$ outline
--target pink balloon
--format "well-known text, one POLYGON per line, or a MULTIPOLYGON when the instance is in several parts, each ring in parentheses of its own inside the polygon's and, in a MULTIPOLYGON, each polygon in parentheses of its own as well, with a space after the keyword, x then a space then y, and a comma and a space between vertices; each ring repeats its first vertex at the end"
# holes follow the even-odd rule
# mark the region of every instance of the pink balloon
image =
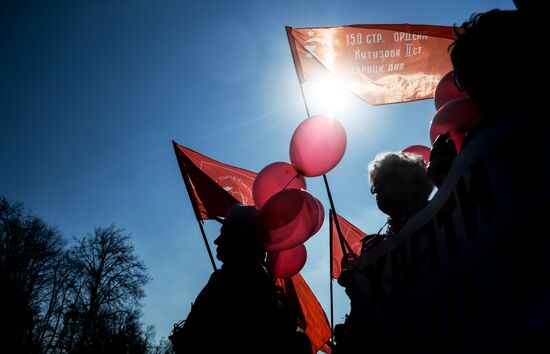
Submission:
POLYGON ((310 237, 314 235, 319 231, 322 226, 324 222, 325 217, 324 208, 321 202, 316 198, 315 199, 319 209, 319 217, 317 225, 314 231, 310 237))
POLYGON ((421 145, 412 145, 402 150, 401 152, 406 153, 414 154, 422 156, 426 165, 428 164, 430 157, 431 148, 421 145))
POLYGON ((453 70, 444 76, 437 85, 436 90, 434 96, 434 101, 436 110, 439 110, 444 104, 457 98, 463 97, 467 97, 466 93, 461 91, 458 89, 452 76, 453 70))
POLYGON ((271 198, 275 194, 285 189, 306 189, 306 185, 305 178, 299 174, 291 164, 286 162, 275 162, 264 167, 258 174, 255 179, 252 190, 253 198, 257 209, 260 210, 270 197, 271 198))
POLYGON ((307 252, 304 245, 300 244, 294 248, 282 251, 268 252, 266 262, 267 269, 275 276, 282 279, 289 278, 299 272, 305 264, 307 257, 307 252))
POLYGON ((460 151, 465 131, 480 124, 480 104, 468 97, 461 97, 447 103, 437 111, 430 125, 430 138, 432 145, 437 137, 444 132, 449 131, 458 151, 460 151))
POLYGON ((295 130, 290 143, 290 160, 300 174, 309 177, 315 177, 326 173, 336 166, 343 156, 346 148, 347 140, 345 130, 339 121, 322 115, 317 115, 304 120, 295 130))
POLYGON ((261 232, 261 240, 264 247, 267 251, 279 251, 292 248, 306 241, 314 233, 319 221, 319 207, 314 197, 305 191, 296 189, 287 189, 276 194, 268 200, 260 211, 259 224, 261 232))

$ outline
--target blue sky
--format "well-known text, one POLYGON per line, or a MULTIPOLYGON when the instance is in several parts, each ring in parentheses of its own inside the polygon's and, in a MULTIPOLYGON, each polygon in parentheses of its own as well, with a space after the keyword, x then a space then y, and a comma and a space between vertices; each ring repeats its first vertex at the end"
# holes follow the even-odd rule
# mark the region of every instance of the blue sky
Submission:
MULTIPOLYGON (((153 279, 146 287, 143 321, 157 328, 157 338, 167 337, 174 323, 186 317, 192 303, 212 271, 172 149, 171 139, 217 160, 255 171, 274 161, 289 161, 288 151, 291 135, 306 114, 283 26, 312 27, 378 23, 405 23, 447 25, 460 24, 473 13, 495 8, 514 9, 513 1, 370 1, 304 1, 300 0, 238 1, 203 1, 199 2, 130 0, 102 1, 4 1, 0 2, 0 193, 10 200, 23 202, 33 213, 56 225, 66 237, 80 236, 113 222, 132 233, 137 254, 144 260, 153 279)), ((370 195, 366 166, 376 153, 416 144, 429 145, 428 126, 435 112, 433 100, 375 107, 347 94, 344 107, 335 113, 347 131, 348 145, 343 160, 328 176, 337 211, 364 231, 374 234, 386 220, 370 195)), ((329 314, 328 217, 321 231, 307 242, 308 259, 302 273, 329 314)), ((342 289, 335 283, 335 323, 342 322, 350 304, 342 289)), ((308 190, 322 201, 328 214, 329 205, 321 178, 307 178, 308 190)), ((205 222, 210 242, 219 234, 217 222, 205 222)))

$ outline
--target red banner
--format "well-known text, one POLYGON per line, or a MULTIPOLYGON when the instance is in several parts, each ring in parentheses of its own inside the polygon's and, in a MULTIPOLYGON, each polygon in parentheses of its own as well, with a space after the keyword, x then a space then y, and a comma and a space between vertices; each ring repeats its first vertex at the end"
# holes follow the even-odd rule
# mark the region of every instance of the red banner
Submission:
POLYGON ((454 39, 453 28, 448 26, 417 25, 405 24, 387 24, 385 25, 356 25, 337 27, 307 28, 298 28, 286 27, 289 42, 299 80, 302 84, 307 81, 336 80, 352 92, 369 103, 375 105, 404 102, 432 98, 438 83, 442 77, 452 69, 448 48, 454 39))
POLYGON ((331 338, 331 329, 324 311, 317 299, 301 275, 299 273, 288 279, 277 279, 277 285, 281 286, 285 291, 291 303, 297 307, 301 312, 300 326, 305 332, 311 341, 313 353, 317 353, 318 349, 330 354, 331 348, 330 343, 328 343, 331 338))
POLYGON ((235 204, 239 202, 250 205, 253 204, 252 189, 253 183, 257 174, 247 170, 219 162, 178 144, 173 142, 174 147, 179 166, 188 191, 198 220, 203 220, 212 219, 216 216, 222 217, 226 215, 228 210, 235 204))
MULTIPOLYGON (((367 235, 358 228, 339 215, 337 214, 339 224, 344 240, 344 245, 346 249, 346 253, 351 253, 355 256, 359 255, 361 250, 362 244, 361 240, 367 235)), ((330 215, 330 232, 332 252, 332 261, 331 274, 334 279, 337 279, 341 273, 341 263, 343 256, 342 247, 338 235, 337 229, 333 217, 333 213, 331 210, 330 215)))

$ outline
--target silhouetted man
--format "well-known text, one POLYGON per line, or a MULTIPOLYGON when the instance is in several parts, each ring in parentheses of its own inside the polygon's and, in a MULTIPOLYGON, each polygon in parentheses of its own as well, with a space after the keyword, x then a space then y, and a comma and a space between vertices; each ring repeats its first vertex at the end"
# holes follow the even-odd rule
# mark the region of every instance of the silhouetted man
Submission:
POLYGON ((264 265, 265 251, 259 241, 256 229, 257 210, 252 206, 238 204, 231 208, 225 218, 217 218, 222 224, 220 235, 214 242, 217 246, 217 257, 223 264, 221 268, 213 273, 208 282, 198 296, 182 328, 175 331, 170 338, 177 353, 220 353, 224 352, 251 353, 303 353, 297 343, 305 337, 297 333, 297 316, 288 306, 282 294, 277 292, 273 278, 267 271, 264 265))

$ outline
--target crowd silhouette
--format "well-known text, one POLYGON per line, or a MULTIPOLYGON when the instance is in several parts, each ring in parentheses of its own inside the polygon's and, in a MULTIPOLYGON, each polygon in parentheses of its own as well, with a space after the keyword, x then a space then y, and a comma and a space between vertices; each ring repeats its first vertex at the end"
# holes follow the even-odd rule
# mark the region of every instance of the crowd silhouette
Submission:
MULTIPOLYGON (((535 89, 537 74, 532 70, 534 49, 541 34, 535 30, 541 25, 534 18, 540 18, 539 7, 530 1, 516 1, 517 11, 494 10, 474 15, 455 30, 456 38, 449 50, 454 70, 453 77, 457 88, 480 104, 479 123, 464 128, 460 152, 452 138, 453 132, 445 132, 438 136, 433 144, 429 163, 420 180, 405 180, 389 168, 390 174, 381 173, 385 160, 401 158, 395 153, 379 154, 369 166, 371 191, 376 194, 379 209, 389 215, 387 233, 364 237, 362 255, 368 254, 386 240, 397 234, 409 220, 426 207, 432 187, 422 179, 431 180, 439 189, 444 188, 451 168, 455 174, 462 172, 455 162, 461 155, 474 153, 468 146, 478 139, 483 139, 484 133, 502 124, 516 123, 518 131, 513 139, 514 146, 497 145, 491 154, 512 164, 521 160, 533 168, 529 178, 534 185, 541 186, 540 197, 548 202, 548 188, 543 176, 548 176, 548 145, 535 123, 535 110, 540 108, 543 101, 540 90, 535 89), (409 192, 415 189, 425 191, 413 197, 409 192), (393 196, 395 205, 387 200, 393 196), (532 156, 542 156, 542 161, 532 156)), ((382 352, 404 352, 403 346, 390 348, 386 345, 392 338, 391 332, 380 336, 373 324, 365 324, 365 314, 370 314, 369 320, 377 319, 372 302, 383 303, 377 283, 372 283, 375 299, 367 299, 355 274, 380 281, 381 274, 374 268, 361 268, 361 263, 355 260, 343 259, 343 272, 337 282, 344 287, 351 302, 351 310, 344 323, 336 325, 334 332, 336 345, 333 353, 382 352)), ((524 267, 531 267, 539 275, 533 276, 526 273, 517 279, 518 285, 512 285, 514 294, 526 288, 537 294, 548 294, 548 264, 543 258, 549 247, 544 235, 549 233, 548 223, 536 216, 542 213, 539 206, 525 205, 532 211, 532 226, 518 232, 517 241, 529 245, 524 267)), ((523 318, 526 324, 517 326, 528 334, 496 344, 490 342, 493 329, 487 330, 487 338, 479 333, 479 349, 469 348, 473 352, 516 353, 546 353, 550 347, 548 339, 550 325, 547 319, 531 332, 527 329, 537 317, 530 315, 523 318)), ((426 338, 411 338, 409 334, 394 340, 406 344, 407 352, 440 352, 426 344, 426 338)), ((459 178, 458 183, 458 199, 466 206, 476 202, 471 195, 466 195, 459 178)), ((453 199, 448 199, 437 215, 440 223, 450 208, 454 208, 453 199)), ((548 300, 541 300, 534 311, 548 315, 548 300)), ((401 264, 398 257, 398 248, 392 251, 390 264, 401 264)), ((523 305, 518 294, 518 304, 508 309, 511 313, 520 312, 523 305)), ((511 177, 521 183, 530 183, 513 171, 511 177)), ((458 347, 448 347, 441 352, 467 352, 458 347)), ((485 176, 472 172, 472 185, 478 183, 476 178, 485 176)), ((471 231, 473 226, 466 219, 466 225, 458 225, 471 231)), ((454 235, 454 227, 449 227, 447 236, 454 235)), ((488 321, 496 324, 499 320, 495 317, 488 321)), ((496 227, 505 228, 504 222, 496 227)), ((518 255, 525 251, 519 247, 518 255)), ((425 323, 415 325, 424 328, 425 323)), ((403 175, 405 168, 399 167, 403 175)), ((447 239, 448 247, 453 244, 447 239)), ((412 315, 403 312, 404 317, 412 315)))

